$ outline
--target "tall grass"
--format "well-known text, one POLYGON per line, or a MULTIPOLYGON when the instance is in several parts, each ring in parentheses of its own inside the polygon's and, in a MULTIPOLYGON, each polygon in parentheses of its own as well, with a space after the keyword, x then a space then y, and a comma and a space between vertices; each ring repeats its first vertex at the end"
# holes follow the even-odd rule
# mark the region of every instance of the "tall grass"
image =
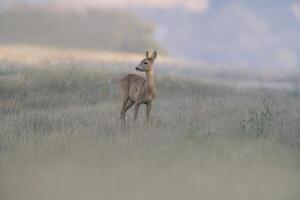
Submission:
POLYGON ((67 199, 193 199, 298 199, 300 195, 299 189, 300 181, 299 136, 300 128, 298 124, 300 111, 299 100, 284 91, 260 90, 236 90, 216 85, 207 85, 199 82, 160 76, 157 78, 158 96, 154 103, 150 128, 144 126, 145 114, 142 106, 137 124, 132 123, 132 112, 128 113, 129 126, 123 130, 120 126, 119 114, 120 108, 120 98, 117 80, 120 75, 72 64, 68 66, 33 68, 29 67, 13 68, 2 65, 0 71, 0 199, 14 200, 67 199))

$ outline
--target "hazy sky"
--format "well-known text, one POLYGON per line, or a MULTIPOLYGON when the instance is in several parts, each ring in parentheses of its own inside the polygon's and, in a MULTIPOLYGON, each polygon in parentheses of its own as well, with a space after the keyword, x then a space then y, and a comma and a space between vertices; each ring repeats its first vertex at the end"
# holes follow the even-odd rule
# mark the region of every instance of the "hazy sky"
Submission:
POLYGON ((0 0, 3 5, 14 3, 38 3, 36 4, 45 3, 49 3, 53 5, 61 8, 74 9, 83 9, 87 7, 113 7, 136 6, 154 6, 167 8, 178 7, 182 7, 200 12, 208 10, 210 0, 0 0))
POLYGON ((152 6, 165 7, 169 7, 182 6, 187 8, 190 9, 201 11, 203 11, 207 9, 209 5, 209 0, 108 0, 110 1, 104 0, 54 0, 55 4, 60 5, 58 6, 70 7, 70 5, 79 8, 87 6, 94 6, 92 7, 98 6, 102 7, 103 6, 116 6, 114 7, 123 6, 128 6, 145 5, 152 6))
POLYGON ((300 2, 298 3, 295 2, 291 4, 291 9, 295 17, 299 20, 300 20, 300 2))

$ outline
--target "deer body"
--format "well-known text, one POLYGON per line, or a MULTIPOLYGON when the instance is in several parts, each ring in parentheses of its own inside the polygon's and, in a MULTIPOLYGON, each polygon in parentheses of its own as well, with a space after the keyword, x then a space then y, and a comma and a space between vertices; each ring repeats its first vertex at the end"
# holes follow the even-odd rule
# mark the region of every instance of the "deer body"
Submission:
POLYGON ((121 118, 123 126, 125 126, 126 122, 125 116, 126 112, 135 104, 134 121, 136 121, 139 108, 140 104, 146 104, 146 111, 147 123, 149 123, 149 119, 152 106, 152 102, 155 98, 156 94, 155 90, 154 77, 153 67, 153 63, 157 55, 156 51, 149 57, 148 51, 146 54, 146 58, 142 60, 140 64, 136 68, 137 71, 146 72, 146 78, 140 76, 135 74, 129 74, 124 77, 120 80, 120 83, 123 94, 123 100, 121 112, 121 118))

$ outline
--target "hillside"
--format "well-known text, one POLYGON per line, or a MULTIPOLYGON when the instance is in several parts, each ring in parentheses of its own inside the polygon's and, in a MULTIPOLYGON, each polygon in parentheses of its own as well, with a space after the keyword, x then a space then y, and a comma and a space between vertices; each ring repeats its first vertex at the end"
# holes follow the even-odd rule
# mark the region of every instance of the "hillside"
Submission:
MULTIPOLYGON (((264 87, 297 89, 300 82, 300 74, 295 70, 284 70, 278 71, 268 67, 259 70, 255 70, 244 67, 229 67, 222 65, 214 65, 201 63, 164 55, 159 50, 159 55, 155 67, 156 74, 160 76, 164 75, 175 77, 187 78, 192 80, 212 82, 222 84, 228 84, 235 87, 264 87)), ((145 52, 139 53, 134 53, 84 49, 74 49, 56 48, 47 46, 27 45, 0 45, 0 63, 9 63, 9 65, 21 67, 24 65, 28 65, 39 68, 49 67, 49 64, 54 66, 75 63, 80 63, 84 66, 101 70, 105 69, 113 72, 117 71, 122 72, 130 72, 134 71, 134 67, 138 64, 143 57, 145 52)))

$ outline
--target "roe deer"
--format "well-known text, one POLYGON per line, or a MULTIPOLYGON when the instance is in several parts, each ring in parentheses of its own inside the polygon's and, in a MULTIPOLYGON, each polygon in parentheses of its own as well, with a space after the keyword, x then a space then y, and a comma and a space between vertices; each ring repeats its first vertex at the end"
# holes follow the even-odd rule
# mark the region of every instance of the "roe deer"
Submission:
POLYGON ((120 80, 120 83, 123 94, 123 102, 121 111, 121 115, 122 125, 126 126, 125 112, 134 105, 135 105, 134 117, 134 121, 136 121, 139 108, 140 104, 146 104, 146 110, 147 124, 149 124, 149 119, 152 106, 152 102, 156 96, 154 80, 153 67, 153 63, 157 56, 157 51, 154 51, 150 57, 147 50, 146 56, 135 69, 138 71, 146 73, 146 79, 142 77, 135 74, 128 74, 120 80))

